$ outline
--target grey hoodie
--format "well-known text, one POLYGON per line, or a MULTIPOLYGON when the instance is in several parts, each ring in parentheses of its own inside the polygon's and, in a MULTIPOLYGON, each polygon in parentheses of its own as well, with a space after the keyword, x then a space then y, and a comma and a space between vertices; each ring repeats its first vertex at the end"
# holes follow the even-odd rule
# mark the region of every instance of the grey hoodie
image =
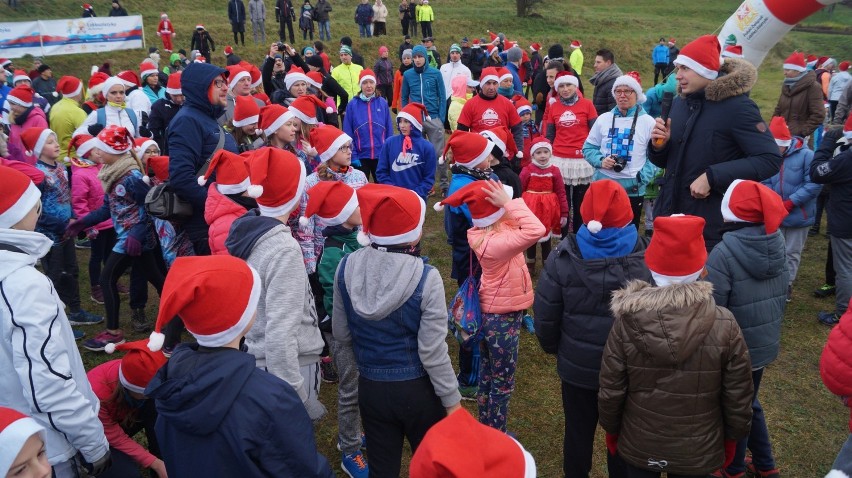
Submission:
MULTIPOLYGON (((415 290, 423 273, 424 263, 420 258, 404 254, 379 251, 371 247, 366 247, 349 255, 345 266, 346 290, 351 298, 353 310, 366 320, 381 320, 404 304, 415 290)), ((438 270, 433 268, 428 274, 423 290, 420 327, 418 333, 418 354, 423 366, 427 372, 437 395, 446 408, 460 401, 456 376, 451 364, 445 339, 447 334, 447 311, 443 283, 438 270)), ((334 290, 333 322, 334 338, 347 347, 351 347, 352 337, 348 326, 346 310, 335 279, 334 290)))

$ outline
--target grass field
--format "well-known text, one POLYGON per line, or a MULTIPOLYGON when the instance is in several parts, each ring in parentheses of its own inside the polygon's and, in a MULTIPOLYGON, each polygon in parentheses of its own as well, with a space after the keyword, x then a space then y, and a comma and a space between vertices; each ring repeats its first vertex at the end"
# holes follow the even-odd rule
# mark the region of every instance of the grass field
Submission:
MULTIPOLYGON (((650 51, 660 36, 675 36, 681 46, 696 36, 716 31, 740 3, 736 0, 661 3, 657 1, 576 0, 570 3, 547 0, 538 7, 539 18, 514 18, 514 2, 474 0, 464 2, 432 1, 437 20, 434 26, 442 56, 451 43, 464 36, 487 36, 486 29, 505 32, 510 40, 520 40, 523 46, 535 40, 544 45, 581 39, 586 57, 584 80, 590 76, 594 51, 605 46, 613 50, 621 69, 641 71, 646 89, 651 79, 650 51)), ((848 410, 821 385, 817 362, 829 330, 815 322, 816 312, 833 308, 832 299, 814 300, 809 291, 822 284, 827 238, 822 235, 808 239, 794 294, 784 319, 781 357, 768 368, 760 391, 777 459, 784 476, 796 478, 823 477, 847 434, 848 410)), ((510 408, 509 427, 536 459, 541 477, 561 477, 562 419, 560 389, 553 357, 543 354, 532 336, 523 331, 516 387, 510 408)), ((220 51, 231 42, 225 0, 165 1, 126 0, 122 3, 130 13, 144 13, 148 44, 160 46, 154 32, 161 10, 169 13, 177 28, 176 46, 187 48, 192 26, 203 22, 218 42, 214 62, 224 64, 220 51)), ((845 59, 850 56, 849 36, 793 32, 776 45, 760 69, 760 80, 751 94, 768 120, 777 99, 781 78, 780 62, 795 48, 845 59)), ((356 0, 332 1, 332 36, 353 35, 356 47, 371 65, 381 44, 394 48, 402 38, 393 12, 396 2, 389 2, 388 37, 357 39, 357 28, 351 20, 356 0)), ((97 55, 79 55, 47 58, 56 75, 69 74, 87 77, 90 66, 112 58, 116 64, 113 71, 137 68, 145 53, 139 50, 97 55)), ((424 251, 444 276, 448 296, 454 292, 454 281, 449 280, 450 260, 440 215, 429 209, 424 236, 424 251)), ((77 2, 48 2, 44 0, 22 0, 17 12, 0 6, 4 20, 76 17, 79 13, 77 2)), ((337 470, 339 459, 336 449, 335 385, 324 385, 321 397, 332 413, 316 429, 318 446, 337 470)), ((852 24, 852 9, 838 6, 830 20, 823 12, 806 21, 806 25, 845 26, 852 24)), ((261 61, 267 47, 251 45, 251 31, 247 25, 247 47, 236 47, 237 54, 250 61, 261 61)), ((88 301, 87 251, 80 251, 81 293, 89 310, 100 311, 100 307, 88 301)), ((592 477, 606 477, 601 433, 592 477)), ((82 350, 86 366, 93 366, 112 357, 82 350)), ((271 13, 266 25, 269 43, 277 38, 277 26, 271 13)), ((156 315, 157 295, 152 289, 148 309, 151 317, 156 315)), ((110 3, 102 0, 95 5, 99 15, 106 15, 110 3)), ((125 302, 122 310, 123 324, 128 325, 130 312, 125 302)), ((101 329, 89 326, 85 331, 91 336, 101 329)), ((454 339, 448 338, 451 354, 455 355, 454 339)), ((266 0, 268 12, 272 12, 272 0, 266 0)), ((471 402, 464 405, 475 412, 471 402)))

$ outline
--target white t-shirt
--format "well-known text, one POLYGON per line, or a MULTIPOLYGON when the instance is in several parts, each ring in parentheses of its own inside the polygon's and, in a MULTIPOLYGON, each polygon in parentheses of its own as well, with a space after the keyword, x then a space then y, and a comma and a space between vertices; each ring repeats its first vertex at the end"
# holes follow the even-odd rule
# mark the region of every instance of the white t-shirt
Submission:
POLYGON ((632 141, 628 141, 630 130, 633 123, 634 115, 630 113, 627 117, 617 116, 615 120, 613 129, 613 112, 609 111, 599 116, 591 129, 587 138, 587 142, 598 146, 605 157, 613 154, 630 157, 626 167, 620 173, 610 169, 598 169, 601 174, 614 179, 633 179, 644 166, 647 159, 647 146, 650 139, 651 132, 655 124, 655 119, 642 110, 637 119, 632 141))

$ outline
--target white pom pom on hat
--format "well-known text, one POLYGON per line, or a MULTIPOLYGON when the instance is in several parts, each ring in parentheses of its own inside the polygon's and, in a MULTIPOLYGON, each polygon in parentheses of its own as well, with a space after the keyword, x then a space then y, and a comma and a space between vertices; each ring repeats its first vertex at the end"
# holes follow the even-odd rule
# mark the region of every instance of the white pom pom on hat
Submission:
POLYGON ((444 210, 444 206, 440 201, 438 202, 437 202, 433 205, 433 209, 437 212, 441 212, 444 210))
POLYGON ((359 231, 357 234, 357 240, 360 245, 364 247, 369 246, 372 242, 368 235, 363 232, 364 231, 359 231))
POLYGON ((199 186, 205 186, 207 182, 207 178, 204 176, 200 176, 197 178, 197 182, 199 186))
POLYGON ((247 193, 249 197, 256 198, 260 197, 263 193, 264 188, 260 185, 250 185, 247 189, 247 193))
POLYGON ((104 349, 105 353, 110 354, 114 353, 116 349, 116 344, 114 343, 109 343, 105 345, 104 349))
POLYGON ((156 352, 161 350, 164 344, 165 339, 165 335, 161 333, 157 332, 152 332, 149 337, 148 347, 151 352, 156 352))
POLYGON ((151 184, 151 180, 149 176, 148 175, 144 175, 142 178, 142 180, 146 185, 150 185, 151 184))
POLYGON ((326 107, 325 111, 327 114, 331 114, 335 111, 334 110, 331 106, 327 106, 329 107, 326 107))
POLYGON ((305 228, 310 224, 310 220, 308 217, 302 216, 300 216, 298 221, 301 227, 305 228))
POLYGON ((599 233, 602 228, 602 223, 596 220, 591 220, 587 225, 587 229, 592 233, 599 233))

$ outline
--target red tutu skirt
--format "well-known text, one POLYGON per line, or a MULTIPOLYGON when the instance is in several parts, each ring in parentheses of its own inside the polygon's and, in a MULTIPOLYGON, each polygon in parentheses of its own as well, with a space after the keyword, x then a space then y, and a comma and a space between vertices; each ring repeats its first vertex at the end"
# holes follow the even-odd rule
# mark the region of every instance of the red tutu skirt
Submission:
POLYGON ((523 199, 530 210, 542 223, 545 227, 547 231, 546 236, 541 239, 546 241, 552 235, 560 238, 561 234, 560 218, 561 220, 559 201, 555 192, 543 192, 527 191, 522 194, 523 199))

